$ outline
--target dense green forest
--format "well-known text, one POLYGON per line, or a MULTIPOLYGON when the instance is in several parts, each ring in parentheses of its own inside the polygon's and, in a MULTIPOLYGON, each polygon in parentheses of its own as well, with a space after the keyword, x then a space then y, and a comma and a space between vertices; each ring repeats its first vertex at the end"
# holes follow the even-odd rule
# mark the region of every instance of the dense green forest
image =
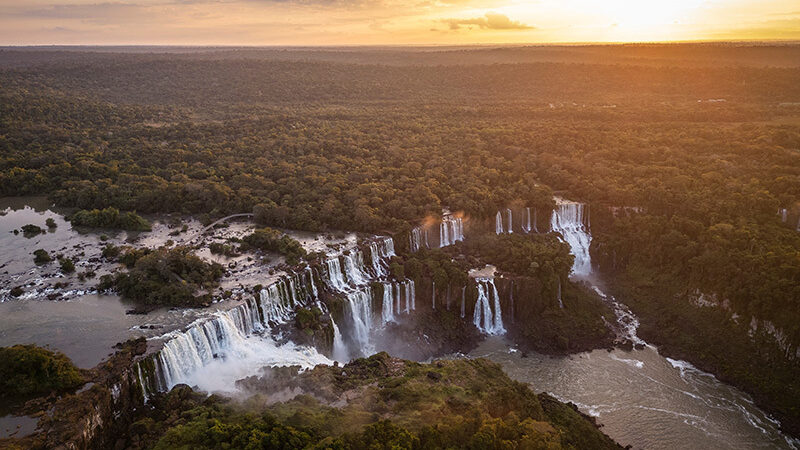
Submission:
MULTIPOLYGON (((445 206, 464 213, 468 224, 491 219, 498 209, 512 203, 549 209, 553 193, 590 204, 594 262, 619 291, 644 296, 630 301, 651 341, 740 385, 776 406, 791 428, 800 430, 797 381, 771 381, 799 379, 797 347, 800 339, 800 70, 797 66, 798 46, 665 45, 560 49, 442 50, 438 53, 388 50, 291 52, 247 50, 188 51, 165 54, 86 52, 0 51, 0 195, 47 194, 60 205, 90 210, 112 207, 122 211, 187 213, 212 216, 257 210, 263 225, 310 230, 340 229, 400 233, 445 206), (782 333, 784 349, 777 356, 765 336, 749 337, 751 319, 769 322, 782 333), (690 302, 701 293, 718 300, 720 313, 707 315, 690 302), (686 343, 707 340, 714 355, 686 343), (747 373, 730 368, 742 364, 748 354, 747 373), (674 317, 674 326, 663 326, 664 317, 674 317), (786 223, 778 212, 787 209, 786 223)), ((533 242, 518 254, 522 260, 505 262, 512 271, 553 270, 562 277, 567 257, 555 254, 550 269, 539 260, 547 255, 533 242)))
POLYGON ((620 447, 600 432, 586 416, 545 394, 536 395, 524 384, 510 380, 497 365, 483 359, 442 361, 430 364, 421 364, 391 358, 384 352, 365 359, 358 359, 341 368, 320 366, 309 372, 298 374, 296 368, 273 369, 263 378, 251 377, 240 383, 255 396, 243 405, 195 393, 183 385, 157 401, 160 407, 145 413, 130 427, 127 447, 164 449, 181 448, 219 449, 223 448, 346 449, 506 448, 575 448, 612 449, 620 447), (307 392, 289 401, 264 407, 264 397, 288 386, 307 392), (346 408, 330 407, 327 402, 340 398, 347 391, 353 398, 346 408))

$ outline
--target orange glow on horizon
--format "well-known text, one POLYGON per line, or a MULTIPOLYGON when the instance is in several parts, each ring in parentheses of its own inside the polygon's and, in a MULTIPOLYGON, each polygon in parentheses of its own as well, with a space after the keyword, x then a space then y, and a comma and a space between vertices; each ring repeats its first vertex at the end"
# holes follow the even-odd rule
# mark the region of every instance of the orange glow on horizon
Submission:
POLYGON ((126 45, 414 45, 443 44, 447 45, 537 43, 645 42, 721 40, 800 40, 800 7, 795 0, 602 0, 541 0, 536 2, 515 0, 437 0, 413 3, 385 0, 379 2, 306 0, 231 0, 223 2, 199 0, 119 0, 112 2, 90 0, 11 0, 0 3, 0 45, 47 45, 51 44, 126 45))

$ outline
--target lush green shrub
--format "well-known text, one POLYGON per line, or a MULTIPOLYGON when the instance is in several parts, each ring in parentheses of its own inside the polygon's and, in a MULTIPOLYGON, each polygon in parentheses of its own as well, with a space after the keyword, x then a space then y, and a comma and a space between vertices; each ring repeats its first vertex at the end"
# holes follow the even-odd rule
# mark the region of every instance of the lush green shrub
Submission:
POLYGON ((227 244, 220 243, 214 242, 209 245, 209 248, 212 254, 216 254, 223 255, 229 257, 234 257, 239 255, 234 246, 227 244))
POLYGON ((83 226, 95 228, 101 228, 118 229, 132 231, 150 231, 151 227, 149 222, 140 216, 133 212, 120 213, 116 208, 111 207, 106 209, 80 210, 69 217, 70 222, 75 226, 83 226))
POLYGON ((24 236, 27 237, 32 237, 45 232, 42 228, 36 225, 30 224, 26 224, 21 227, 24 236))
POLYGON ((48 218, 45 223, 48 228, 52 229, 57 227, 57 225, 54 219, 52 218, 48 218))
POLYGON ((287 263, 293 265, 299 263, 301 259, 307 255, 306 251, 298 241, 279 231, 271 228, 256 229, 252 234, 248 235, 243 238, 243 249, 252 248, 258 249, 264 251, 277 252, 285 256, 287 263))
POLYGON ((60 268, 62 272, 67 274, 72 273, 75 271, 75 265, 73 261, 71 259, 67 258, 60 258, 59 260, 60 268))
POLYGON ((9 347, 0 347, 0 398, 6 398, 44 394, 54 391, 63 391, 75 388, 83 384, 84 379, 80 372, 65 355, 32 345, 16 345, 9 347))
POLYGON ((190 249, 184 247, 168 248, 163 247, 136 257, 128 272, 119 273, 112 278, 101 277, 100 288, 107 289, 113 286, 123 297, 135 300, 148 305, 181 305, 185 306, 206 304, 210 299, 210 294, 197 292, 215 287, 225 268, 216 263, 208 263, 191 253, 190 249))
POLYGON ((33 252, 34 256, 34 260, 35 264, 40 265, 45 264, 53 260, 51 256, 50 256, 48 252, 42 249, 38 249, 33 252))

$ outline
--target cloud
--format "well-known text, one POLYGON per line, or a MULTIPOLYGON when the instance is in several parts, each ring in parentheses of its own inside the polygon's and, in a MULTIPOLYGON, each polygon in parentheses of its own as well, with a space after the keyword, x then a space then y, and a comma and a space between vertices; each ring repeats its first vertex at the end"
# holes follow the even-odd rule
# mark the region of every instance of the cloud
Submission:
POLYGON ((492 13, 486 13, 484 17, 468 19, 445 19, 441 21, 446 23, 451 30, 458 30, 465 26, 471 28, 475 25, 481 29, 504 30, 523 30, 535 28, 520 22, 511 20, 508 16, 502 14, 492 13))

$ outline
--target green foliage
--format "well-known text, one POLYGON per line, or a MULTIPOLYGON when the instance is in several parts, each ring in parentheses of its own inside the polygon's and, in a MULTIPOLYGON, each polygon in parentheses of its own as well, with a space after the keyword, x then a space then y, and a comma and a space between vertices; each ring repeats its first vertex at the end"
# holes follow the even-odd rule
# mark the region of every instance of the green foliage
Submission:
POLYGON ((511 381, 497 365, 485 360, 460 360, 421 364, 394 359, 382 353, 368 358, 361 358, 339 368, 321 366, 300 374, 289 368, 274 369, 264 380, 266 392, 283 392, 290 386, 315 395, 300 395, 283 403, 265 405, 262 397, 244 405, 211 397, 207 401, 186 396, 185 388, 178 388, 164 398, 155 399, 155 408, 148 418, 139 420, 132 431, 143 441, 157 441, 155 448, 200 448, 204 449, 243 448, 424 449, 431 448, 618 448, 614 443, 578 412, 546 395, 537 396, 524 384, 511 381), (347 406, 339 408, 328 406, 347 391, 347 406))
POLYGON ((33 252, 34 256, 34 260, 35 264, 40 265, 45 264, 53 260, 51 256, 50 256, 48 252, 42 249, 38 249, 33 252))
POLYGON ((445 286, 451 283, 455 285, 464 285, 467 281, 467 275, 466 268, 460 263, 453 260, 448 253, 440 249, 423 249, 404 259, 398 258, 393 261, 390 267, 393 274, 402 274, 409 278, 417 280, 424 278, 430 278, 439 286, 445 286))
POLYGON ((61 258, 59 259, 60 269, 63 273, 68 274, 73 273, 75 270, 75 265, 73 261, 71 259, 67 258, 61 258))
POLYGON ((216 242, 212 242, 209 246, 211 253, 214 254, 223 255, 229 257, 234 257, 239 255, 234 246, 227 244, 220 243, 216 242))
MULTIPOLYGON (((281 51, 279 62, 269 50, 219 52, 211 59, 201 54, 147 55, 72 52, 68 58, 13 52, 3 57, 20 65, 0 74, 0 195, 48 194, 59 206, 216 215, 252 211, 261 224, 297 229, 405 232, 428 215, 437 216, 445 205, 475 221, 491 220, 496 211, 514 202, 546 211, 552 206, 551 188, 566 197, 588 201, 592 218, 593 256, 609 275, 645 287, 671 290, 665 309, 680 312, 686 292, 696 289, 729 301, 737 316, 769 320, 782 330, 793 350, 800 344, 800 269, 797 258, 800 187, 800 110, 790 103, 800 96, 799 72, 788 68, 798 59, 796 46, 684 45, 581 48, 580 52, 567 49, 506 49, 435 53, 364 51, 342 52, 311 61, 312 54, 281 51), (778 208, 790 209, 790 223, 780 223, 778 208), (608 211, 626 207, 641 212, 614 216, 608 211), (727 98, 728 102, 697 102, 709 98, 727 98)), ((534 240, 519 257, 536 265, 520 267, 507 252, 480 249, 513 272, 563 275, 564 261, 546 268, 546 254, 534 240)), ((393 266, 393 273, 410 277, 452 278, 446 267, 431 265, 418 256, 393 266)), ((684 330, 699 342, 710 321, 684 330)), ((739 364, 738 357, 721 353, 727 367, 739 364)), ((702 351, 682 340, 692 358, 702 351)), ((758 351, 768 353, 771 344, 761 343, 758 351)))
POLYGON ((84 379, 79 370, 63 354, 32 345, 16 345, 9 347, 0 347, 0 399, 9 399, 15 397, 26 397, 45 394, 55 391, 60 392, 73 389, 83 384, 84 379))
POLYGON ((26 224, 21 227, 24 236, 28 238, 34 237, 39 234, 45 233, 45 231, 40 227, 36 225, 30 224, 26 224))
POLYGON ((263 228, 256 230, 242 239, 242 249, 245 250, 252 248, 270 252, 277 252, 285 256, 288 264, 293 265, 298 264, 307 254, 305 250, 299 242, 284 233, 274 229, 268 228, 263 228))
POLYGON ((478 256, 483 262, 494 265, 501 270, 524 276, 536 278, 546 283, 559 279, 564 280, 568 277, 574 260, 568 244, 560 240, 554 233, 540 234, 492 234, 488 233, 475 236, 460 244, 468 254, 478 256))
POLYGON ((107 259, 114 260, 120 255, 121 251, 120 247, 118 247, 111 243, 107 243, 103 248, 101 253, 102 257, 107 259))
POLYGON ((149 222, 133 212, 120 213, 118 209, 110 207, 101 210, 97 209, 89 210, 80 210, 69 217, 70 222, 75 226, 82 226, 96 228, 118 229, 132 231, 150 231, 151 227, 149 222))
MULTIPOLYGON (((101 277, 101 288, 107 289, 112 286, 124 297, 135 300, 147 305, 164 305, 199 306, 209 302, 209 294, 197 292, 214 287, 224 272, 223 267, 216 263, 208 263, 191 253, 190 249, 184 247, 168 248, 163 247, 136 257, 128 272, 119 273, 111 279, 101 277)), ((125 255, 137 251, 132 250, 125 255)))
POLYGON ((48 228, 51 229, 57 228, 57 225, 54 219, 52 218, 47 218, 45 223, 48 228))

